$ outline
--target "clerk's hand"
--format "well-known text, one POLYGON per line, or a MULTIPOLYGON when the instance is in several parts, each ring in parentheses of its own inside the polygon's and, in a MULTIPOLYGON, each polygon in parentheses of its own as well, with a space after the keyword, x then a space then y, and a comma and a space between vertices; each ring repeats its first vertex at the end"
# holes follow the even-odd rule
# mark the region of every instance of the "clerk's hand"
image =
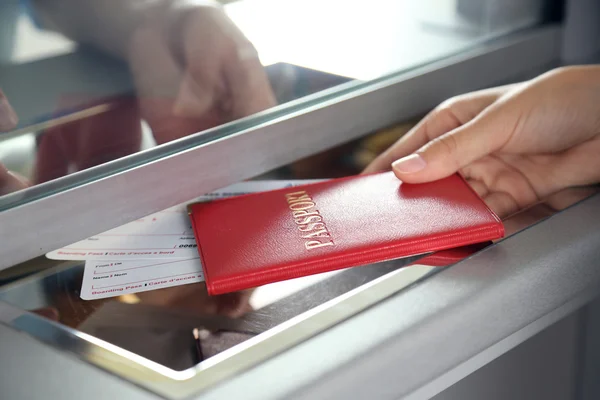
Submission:
MULTIPOLYGON (((4 165, 0 163, 0 196, 26 188, 29 184, 24 178, 8 170, 4 165)), ((17 115, 0 88, 0 132, 8 131, 14 128, 18 122, 17 115)))
POLYGON ((507 216, 565 188, 592 184, 600 181, 600 66, 559 68, 527 82, 458 96, 442 104, 422 120, 419 124, 368 166, 365 172, 376 172, 392 168, 398 178, 407 183, 429 182, 460 172, 495 212, 502 216, 507 216))
POLYGON ((133 33, 128 52, 129 63, 135 80, 143 118, 148 122, 159 144, 261 111, 274 105, 275 101, 266 73, 258 58, 255 48, 220 8, 207 2, 187 9, 183 17, 164 16, 162 24, 153 20, 137 28, 133 33))
POLYGON ((0 88, 0 132, 8 131, 16 127, 18 120, 17 115, 12 107, 9 102, 3 91, 0 88))

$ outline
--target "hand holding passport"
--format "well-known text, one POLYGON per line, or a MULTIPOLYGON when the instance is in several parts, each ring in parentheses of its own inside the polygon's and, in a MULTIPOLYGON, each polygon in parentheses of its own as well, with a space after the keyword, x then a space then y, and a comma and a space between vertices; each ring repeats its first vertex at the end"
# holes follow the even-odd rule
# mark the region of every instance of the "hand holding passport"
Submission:
POLYGON ((456 175, 434 182, 415 185, 402 183, 390 172, 337 179, 294 187, 190 205, 189 210, 209 294, 220 294, 313 274, 484 242, 502 237, 504 232, 502 223, 460 176, 456 175))

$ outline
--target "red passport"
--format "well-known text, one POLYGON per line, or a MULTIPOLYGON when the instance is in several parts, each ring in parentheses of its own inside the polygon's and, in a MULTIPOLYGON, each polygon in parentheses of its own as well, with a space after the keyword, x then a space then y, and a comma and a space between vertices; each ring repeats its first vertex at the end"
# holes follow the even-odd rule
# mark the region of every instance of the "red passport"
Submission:
POLYGON ((215 295, 254 287, 270 283, 329 271, 483 242, 503 237, 504 231, 502 223, 460 176, 454 175, 435 182, 417 185, 402 183, 390 172, 330 180, 312 184, 190 205, 189 209, 209 294, 215 295))
POLYGON ((477 244, 439 251, 430 254, 417 260, 409 265, 422 265, 440 267, 448 266, 463 260, 488 246, 492 242, 486 242, 477 244))

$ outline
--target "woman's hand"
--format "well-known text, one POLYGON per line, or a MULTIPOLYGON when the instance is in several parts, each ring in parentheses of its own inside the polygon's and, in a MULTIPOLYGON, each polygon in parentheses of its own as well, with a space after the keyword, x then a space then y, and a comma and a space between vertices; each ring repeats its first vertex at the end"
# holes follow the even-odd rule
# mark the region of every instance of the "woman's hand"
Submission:
POLYGON ((507 216, 565 188, 600 182, 600 66, 559 68, 527 82, 458 96, 442 104, 421 121, 418 125, 372 163, 364 172, 375 172, 391 168, 400 180, 411 183, 427 182, 443 178, 459 171, 495 212, 502 216, 507 216))

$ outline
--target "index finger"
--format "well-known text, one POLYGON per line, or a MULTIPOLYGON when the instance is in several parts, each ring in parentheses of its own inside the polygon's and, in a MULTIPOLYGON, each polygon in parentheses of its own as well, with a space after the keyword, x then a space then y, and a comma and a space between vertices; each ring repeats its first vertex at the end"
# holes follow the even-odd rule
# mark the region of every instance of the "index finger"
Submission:
POLYGON ((248 42, 248 43, 237 48, 234 54, 227 56, 231 59, 224 60, 223 65, 227 86, 229 90, 230 100, 230 113, 232 119, 241 118, 264 110, 274 106, 276 102, 265 70, 259 59, 254 47, 248 42))
POLYGON ((484 90, 453 98, 443 103, 424 117, 418 124, 392 146, 378 157, 362 172, 371 173, 389 170, 393 162, 416 151, 429 142, 469 122, 501 96, 507 90, 508 86, 484 90))
POLYGON ((423 119, 389 148, 373 160, 365 169, 362 173, 365 174, 379 172, 389 170, 393 162, 404 155, 406 155, 419 148, 427 142, 426 137, 426 125, 431 117, 432 111, 423 119), (419 143, 422 143, 420 147, 419 143))

